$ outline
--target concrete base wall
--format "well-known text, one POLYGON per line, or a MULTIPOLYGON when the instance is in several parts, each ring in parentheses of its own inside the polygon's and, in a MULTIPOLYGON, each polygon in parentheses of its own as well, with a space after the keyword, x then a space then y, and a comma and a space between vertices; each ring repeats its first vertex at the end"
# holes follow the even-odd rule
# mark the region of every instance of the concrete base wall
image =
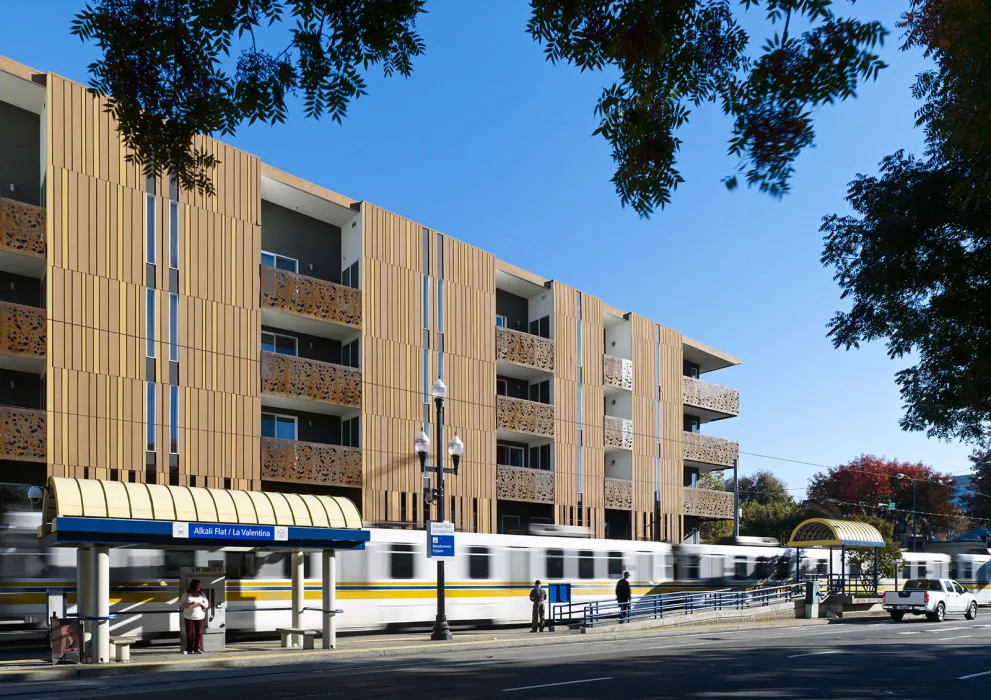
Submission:
POLYGON ((607 623, 588 628, 580 628, 580 633, 587 634, 614 633, 618 630, 633 630, 680 626, 706 625, 723 622, 752 622, 777 619, 796 619, 804 617, 804 600, 775 603, 761 607, 702 611, 689 614, 673 614, 664 618, 635 620, 627 624, 607 623))

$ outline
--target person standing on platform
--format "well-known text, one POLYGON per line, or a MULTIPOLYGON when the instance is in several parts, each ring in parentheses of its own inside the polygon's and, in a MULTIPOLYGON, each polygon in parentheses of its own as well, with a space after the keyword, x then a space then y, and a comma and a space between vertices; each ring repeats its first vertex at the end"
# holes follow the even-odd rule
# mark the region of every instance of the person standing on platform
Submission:
POLYGON ((547 594, 541 586, 541 580, 536 580, 534 586, 529 595, 529 598, 533 605, 532 614, 531 633, 539 632, 543 632, 545 623, 545 603, 547 598, 547 594))
POLYGON ((209 601, 203 594, 200 580, 194 579, 190 581, 187 591, 183 595, 180 601, 180 607, 184 621, 186 637, 186 649, 181 653, 186 654, 202 654, 203 632, 205 623, 206 611, 209 607, 209 601))
POLYGON ((630 573, 626 571, 621 579, 617 582, 615 592, 617 601, 620 608, 620 624, 630 621, 630 611, 632 595, 629 579, 630 573))

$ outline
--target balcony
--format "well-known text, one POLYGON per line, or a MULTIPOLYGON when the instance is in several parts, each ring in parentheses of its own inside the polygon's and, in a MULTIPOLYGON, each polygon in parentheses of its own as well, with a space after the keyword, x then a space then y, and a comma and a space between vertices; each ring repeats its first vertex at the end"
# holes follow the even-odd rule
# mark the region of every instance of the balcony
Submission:
POLYGON ((555 486, 554 475, 551 471, 496 465, 496 499, 550 504, 554 504, 555 486))
POLYGON ((9 369, 15 369, 21 371, 43 371, 47 345, 46 309, 4 302, 0 302, 0 355, 9 358, 4 366, 9 369))
POLYGON ((551 373, 554 371, 554 345, 552 340, 531 334, 502 327, 496 327, 496 337, 497 361, 503 361, 551 373))
POLYGON ((732 467, 739 454, 739 446, 737 442, 708 435, 686 431, 683 438, 685 463, 699 468, 704 471, 709 471, 732 467))
POLYGON ((360 488, 362 484, 361 450, 357 448, 270 438, 261 438, 261 480, 360 488))
POLYGON ((554 408, 550 405, 532 401, 504 396, 499 396, 497 402, 497 430, 504 430, 517 433, 523 433, 548 437, 554 437, 554 408))
POLYGON ((632 510, 632 481, 625 479, 607 478, 605 480, 604 507, 608 509, 627 510, 632 510))
POLYGON ((46 256, 46 213, 44 208, 6 199, 0 198, 0 251, 22 255, 44 260, 46 256))
POLYGON ((730 492, 719 491, 689 487, 684 487, 684 515, 710 519, 723 519, 732 520, 734 516, 734 494, 730 492))
POLYGON ((740 398, 737 390, 683 375, 683 404, 699 410, 704 420, 716 420, 739 415, 740 398))
POLYGON ((633 444, 633 425, 632 420, 609 416, 605 416, 604 429, 604 443, 606 448, 612 447, 627 450, 632 450, 633 444))
MULTIPOLYGON (((263 265, 261 269, 261 308, 267 309, 358 330, 361 328, 361 290, 263 265)), ((317 336, 326 334, 313 332, 317 336)))
POLYGON ((607 386, 632 391, 633 385, 633 364, 631 360, 616 357, 609 355, 604 355, 603 360, 604 384, 607 386))
POLYGON ((353 408, 361 408, 361 373, 359 369, 288 355, 262 351, 262 393, 287 398, 353 408))
POLYGON ((47 456, 46 423, 46 411, 8 407, 0 407, 0 459, 5 460, 33 462, 46 462, 47 456))

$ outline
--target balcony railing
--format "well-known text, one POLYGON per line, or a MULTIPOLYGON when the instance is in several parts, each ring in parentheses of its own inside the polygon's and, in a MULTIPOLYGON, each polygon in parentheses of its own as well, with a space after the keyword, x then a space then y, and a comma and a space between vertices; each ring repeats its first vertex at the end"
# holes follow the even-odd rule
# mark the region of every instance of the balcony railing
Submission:
POLYGON ((514 432, 553 437, 555 433, 554 426, 554 409, 551 405, 499 395, 497 402, 497 428, 514 432))
POLYGON ((605 385, 633 391, 633 364, 631 360, 608 355, 604 355, 603 360, 604 382, 605 385))
POLYGON ((632 510, 632 481, 624 479, 608 478, 605 478, 605 496, 604 500, 605 508, 625 510, 632 510))
POLYGON ((738 442, 707 435, 685 431, 683 440, 685 461, 695 462, 726 467, 732 467, 739 454, 739 447, 738 442))
POLYGON ((47 458, 46 419, 46 411, 8 407, 0 407, 0 459, 18 461, 45 462, 47 458))
POLYGON ((361 329, 361 290, 263 265, 261 269, 261 307, 361 329))
POLYGON ((740 402, 739 391, 716 384, 689 377, 683 375, 683 401, 684 405, 696 407, 731 416, 738 416, 740 402))
POLYGON ((713 519, 727 519, 732 520, 734 516, 734 493, 689 487, 684 487, 684 515, 713 519))
POLYGON ((46 213, 44 208, 35 206, 12 200, 0 198, 0 250, 29 256, 42 259, 46 258, 46 213))
POLYGON ((631 450, 633 446, 633 425, 632 420, 609 416, 605 416, 604 429, 604 438, 605 446, 631 450))
POLYGON ((361 450, 356 448, 270 438, 261 438, 261 480, 361 488, 362 483, 361 450))
POLYGON ((262 351, 262 392, 288 397, 357 408, 361 408, 361 372, 357 369, 299 357, 264 351, 262 351))
POLYGON ((46 313, 45 309, 4 302, 0 302, 0 354, 4 355, 34 359, 43 359, 46 355, 46 313))
POLYGON ((496 491, 497 499, 538 503, 554 504, 555 488, 553 472, 543 470, 497 465, 496 470, 496 491))
POLYGON ((550 372, 554 372, 554 346, 553 341, 539 336, 502 327, 496 327, 497 360, 509 362, 550 372))

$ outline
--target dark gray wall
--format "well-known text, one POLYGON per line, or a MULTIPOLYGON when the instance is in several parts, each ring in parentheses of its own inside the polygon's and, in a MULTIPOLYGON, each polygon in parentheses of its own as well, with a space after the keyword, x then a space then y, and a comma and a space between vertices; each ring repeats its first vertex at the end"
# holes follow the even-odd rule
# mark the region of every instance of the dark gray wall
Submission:
POLYGON ((336 283, 341 283, 341 229, 263 200, 262 205, 262 248, 266 251, 298 259, 300 274, 336 283))
POLYGON ((525 399, 529 399, 528 387, 528 383, 524 380, 515 379, 515 378, 497 375, 497 380, 505 380, 507 383, 507 396, 512 398, 525 399))
POLYGON ((337 445, 341 445, 341 420, 340 416, 327 415, 281 408, 270 408, 262 406, 262 412, 293 416, 297 418, 298 441, 337 445))
POLYGON ((507 327, 513 330, 526 332, 528 329, 529 314, 528 307, 528 300, 508 292, 496 289, 496 314, 507 317, 507 327))
POLYGON ((0 369, 0 405, 13 406, 22 408, 43 409, 45 391, 42 377, 35 374, 6 369, 0 369))
POLYGON ((34 205, 41 205, 41 167, 40 116, 0 101, 0 197, 17 200, 34 205), (11 191, 11 184, 15 189, 11 191))
POLYGON ((288 336, 295 336, 298 340, 298 347, 299 357, 337 364, 341 364, 341 342, 336 340, 289 331, 263 325, 262 330, 288 336))
POLYGON ((42 298, 42 280, 0 271, 0 301, 35 307, 43 307, 42 298))

